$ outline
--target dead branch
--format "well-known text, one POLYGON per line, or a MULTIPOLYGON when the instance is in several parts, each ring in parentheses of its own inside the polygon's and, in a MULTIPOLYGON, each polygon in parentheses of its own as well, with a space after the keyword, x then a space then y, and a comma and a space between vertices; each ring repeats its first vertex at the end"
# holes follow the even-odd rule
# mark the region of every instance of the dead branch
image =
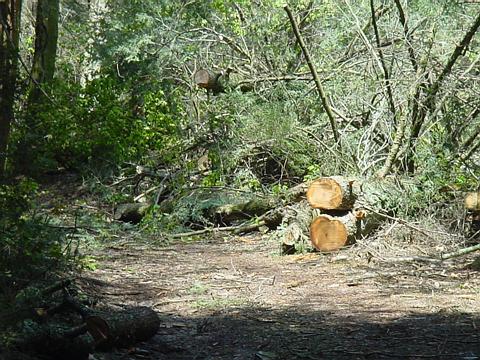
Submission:
POLYGON ((320 99, 329 119, 335 141, 341 146, 337 123, 328 99, 321 83, 317 72, 315 67, 312 62, 310 54, 300 33, 298 26, 290 9, 287 4, 286 6, 285 4, 284 9, 287 13, 295 35, 298 41, 304 55, 308 66, 312 74, 320 99))
POLYGON ((374 6, 374 0, 370 0, 370 5, 372 17, 372 23, 374 31, 376 41, 377 49, 379 56, 381 65, 384 75, 385 82, 390 109, 395 121, 397 117, 396 112, 396 108, 393 96, 393 93, 390 80, 390 76, 381 47, 381 42, 376 19, 376 14, 374 6))
MULTIPOLYGON (((358 40, 358 33, 350 42, 343 56, 341 61, 345 61, 346 60, 352 56, 353 49, 355 45, 358 40)), ((374 16, 378 19, 379 18, 390 10, 390 7, 387 7, 382 4, 377 10, 374 16)), ((362 29, 361 28, 362 33, 365 33, 369 28, 372 24, 372 20, 371 17, 362 29)))
POLYGON ((460 56, 464 54, 472 39, 475 34, 480 26, 480 12, 479 12, 474 22, 463 38, 453 51, 447 63, 438 77, 429 90, 429 93, 425 101, 426 106, 432 111, 434 110, 434 104, 436 96, 442 85, 444 80, 451 72, 453 67, 457 61, 460 56))

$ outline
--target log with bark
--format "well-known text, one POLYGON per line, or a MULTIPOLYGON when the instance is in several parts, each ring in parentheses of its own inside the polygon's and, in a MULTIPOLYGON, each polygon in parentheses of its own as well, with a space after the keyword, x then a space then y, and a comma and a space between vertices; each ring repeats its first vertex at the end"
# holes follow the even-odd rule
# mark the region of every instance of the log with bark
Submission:
POLYGON ((138 224, 143 218, 146 214, 149 208, 150 208, 150 204, 146 203, 128 203, 126 204, 120 204, 116 209, 114 215, 114 219, 119 221, 132 223, 133 224, 138 224))
POLYGON ((354 186, 355 180, 349 180, 336 176, 328 177, 317 179, 311 183, 306 193, 309 204, 314 208, 330 210, 334 209, 337 210, 347 210, 352 208, 357 198, 358 194, 354 192, 354 186))
POLYGON ((213 207, 209 211, 209 217, 213 219, 215 223, 226 224, 230 224, 234 222, 260 216, 275 208, 278 204, 277 199, 266 197, 256 197, 249 199, 242 199, 238 201, 213 207))
POLYGON ((144 341, 154 336, 158 331, 160 324, 160 320, 156 312, 148 307, 136 307, 113 313, 106 312, 88 316, 85 321, 88 331, 96 341, 97 348, 106 349, 116 346, 128 346, 140 341, 144 341))
POLYGON ((215 95, 225 91, 225 87, 221 80, 223 73, 221 72, 215 73, 209 70, 205 69, 200 69, 195 72, 194 77, 194 81, 197 86, 206 89, 209 93, 210 91, 215 95))

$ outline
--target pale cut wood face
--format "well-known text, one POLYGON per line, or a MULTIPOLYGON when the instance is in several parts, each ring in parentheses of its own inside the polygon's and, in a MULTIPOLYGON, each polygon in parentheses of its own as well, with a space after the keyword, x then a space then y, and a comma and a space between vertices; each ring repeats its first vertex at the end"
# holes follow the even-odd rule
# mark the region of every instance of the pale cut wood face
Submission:
POLYGON ((312 207, 316 208, 329 209, 335 209, 339 207, 342 202, 343 196, 342 188, 337 182, 332 179, 321 179, 313 182, 307 191, 307 199, 312 207))
POLYGON ((346 244, 348 235, 346 227, 341 221, 321 216, 315 219, 312 223, 310 228, 311 242, 316 249, 322 251, 332 251, 337 250, 346 244))

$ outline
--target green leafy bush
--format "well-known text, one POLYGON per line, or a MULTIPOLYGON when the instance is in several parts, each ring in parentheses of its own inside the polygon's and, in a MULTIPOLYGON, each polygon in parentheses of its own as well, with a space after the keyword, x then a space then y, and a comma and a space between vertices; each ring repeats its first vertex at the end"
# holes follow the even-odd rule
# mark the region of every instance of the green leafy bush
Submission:
POLYGON ((181 110, 174 99, 168 99, 162 90, 146 92, 139 100, 132 95, 133 90, 129 84, 121 83, 113 76, 105 75, 88 82, 84 87, 74 83, 60 81, 54 84, 49 92, 50 98, 23 114, 25 118, 34 117, 18 124, 13 135, 16 146, 14 164, 21 164, 27 157, 31 164, 26 164, 28 168, 45 169, 50 169, 59 166, 79 169, 86 165, 97 167, 137 159, 149 152, 158 151, 165 160, 174 159, 179 152, 178 146, 179 123, 177 119, 181 110), (35 124, 33 129, 25 124, 35 124))
MULTIPOLYGON (((67 243, 65 234, 58 229, 49 226, 45 219, 36 216, 30 211, 33 197, 37 188, 36 184, 28 180, 24 180, 16 185, 0 185, 0 236, 0 293, 7 298, 14 296, 16 292, 31 282, 45 278, 54 271, 62 269, 67 264, 69 260, 65 251, 67 243)), ((7 300, 0 298, 0 302, 7 300)))

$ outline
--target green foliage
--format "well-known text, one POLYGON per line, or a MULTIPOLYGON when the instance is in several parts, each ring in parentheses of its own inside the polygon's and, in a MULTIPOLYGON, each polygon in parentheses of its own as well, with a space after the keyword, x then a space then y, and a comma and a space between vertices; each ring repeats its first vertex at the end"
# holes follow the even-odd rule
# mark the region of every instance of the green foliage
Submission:
POLYGON ((0 185, 0 207, 2 211, 0 215, 0 236, 2 240, 0 244, 0 288, 2 295, 9 297, 28 283, 36 279, 45 278, 47 274, 51 273, 64 267, 69 259, 65 251, 67 243, 66 235, 60 230, 50 227, 47 219, 34 215, 30 210, 35 192, 36 184, 25 179, 17 185, 0 185))
POLYGON ((261 183, 276 183, 284 178, 288 179, 301 178, 305 175, 309 164, 314 161, 316 154, 315 147, 305 139, 297 119, 281 102, 271 103, 267 107, 262 104, 243 109, 232 129, 233 137, 224 143, 223 161, 227 171, 235 173, 246 167, 254 174, 261 183))
POLYGON ((14 143, 18 144, 16 152, 18 160, 13 162, 21 162, 27 148, 33 149, 30 156, 37 168, 48 169, 59 165, 71 168, 82 168, 86 165, 98 167, 135 159, 152 151, 158 152, 166 162, 174 160, 179 154, 179 135, 180 123, 177 119, 181 117, 181 108, 174 98, 168 99, 162 90, 146 93, 142 104, 134 105, 129 84, 121 84, 112 75, 105 75, 91 81, 84 87, 77 84, 60 81, 54 84, 49 92, 51 101, 45 101, 22 116, 35 118, 36 127, 32 129, 28 126, 18 126, 13 133, 14 143))

